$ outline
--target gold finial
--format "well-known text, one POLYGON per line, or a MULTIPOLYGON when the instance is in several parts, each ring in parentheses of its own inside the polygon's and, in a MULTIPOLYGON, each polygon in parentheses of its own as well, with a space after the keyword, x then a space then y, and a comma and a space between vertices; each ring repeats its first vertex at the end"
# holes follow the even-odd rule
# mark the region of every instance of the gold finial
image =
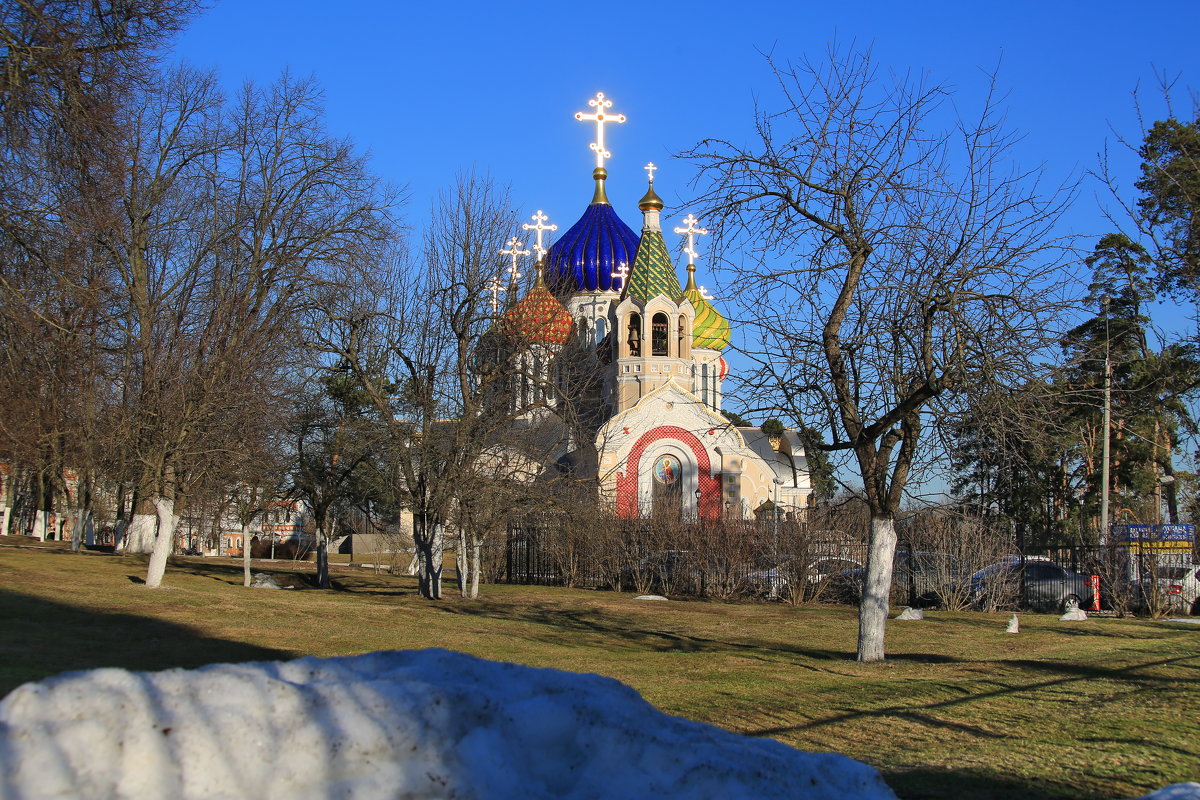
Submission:
POLYGON ((639 201, 639 209, 645 212, 651 210, 661 211, 664 207, 664 203, 654 190, 654 173, 658 168, 651 161, 643 169, 647 170, 649 184, 647 192, 639 201))
POLYGON ((590 204, 610 204, 606 195, 604 182, 607 177, 607 171, 602 167, 596 167, 593 172, 593 177, 596 182, 593 199, 590 204))

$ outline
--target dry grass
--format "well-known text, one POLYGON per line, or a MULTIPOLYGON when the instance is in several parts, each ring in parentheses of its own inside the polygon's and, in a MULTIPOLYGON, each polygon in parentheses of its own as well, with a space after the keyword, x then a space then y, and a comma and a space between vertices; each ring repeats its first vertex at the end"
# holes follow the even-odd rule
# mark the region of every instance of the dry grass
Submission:
MULTIPOLYGON (((1136 620, 1097 619, 1066 624, 1049 615, 1023 615, 1021 635, 1005 635, 1006 614, 930 613, 925 621, 889 625, 887 664, 854 663, 855 612, 847 607, 636 601, 628 594, 489 585, 482 601, 422 602, 411 579, 345 569, 335 572, 339 590, 266 591, 242 589, 240 563, 188 558, 172 563, 164 589, 152 591, 140 584, 146 566, 142 558, 0 547, 0 615, 0 692, 59 671, 109 665, 149 670, 235 660, 341 655, 380 649, 444 647, 494 659, 611 675, 631 685, 662 710, 752 735, 769 736, 804 749, 841 752, 879 767, 902 797, 1118 798, 1135 796, 1166 784, 1200 777, 1200 627, 1136 620)), ((309 565, 256 565, 302 585, 309 565)))

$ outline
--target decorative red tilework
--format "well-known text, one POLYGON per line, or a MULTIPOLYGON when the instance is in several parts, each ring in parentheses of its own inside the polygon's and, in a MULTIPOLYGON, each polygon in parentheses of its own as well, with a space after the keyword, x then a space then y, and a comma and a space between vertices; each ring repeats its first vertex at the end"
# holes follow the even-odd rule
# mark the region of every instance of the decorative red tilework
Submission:
POLYGON ((711 464, 707 451, 697 437, 689 431, 675 426, 662 426, 647 432, 640 437, 631 450, 626 465, 626 471, 617 473, 617 493, 616 512, 619 517, 635 517, 639 515, 638 492, 638 476, 640 460, 648 446, 662 440, 675 440, 692 451, 698 467, 698 483, 701 493, 699 504, 700 515, 705 518, 715 519, 721 516, 721 476, 712 477, 711 464))

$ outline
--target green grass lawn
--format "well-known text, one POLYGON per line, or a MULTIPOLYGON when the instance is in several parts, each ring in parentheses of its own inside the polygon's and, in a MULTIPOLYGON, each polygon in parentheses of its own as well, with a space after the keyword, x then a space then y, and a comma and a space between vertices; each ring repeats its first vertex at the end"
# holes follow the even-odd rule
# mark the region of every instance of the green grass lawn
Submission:
MULTIPOLYGON (((924 621, 889 623, 886 664, 855 663, 856 610, 850 607, 636 601, 628 594, 533 587, 487 586, 481 601, 421 601, 413 580, 349 568, 335 571, 336 591, 243 589, 240 562, 182 558, 171 563, 163 589, 144 588, 145 558, 0 546, 0 691, 65 670, 110 666, 149 670, 226 661, 354 654, 379 649, 443 647, 493 659, 609 675, 630 684, 660 709, 750 735, 772 737, 801 749, 844 753, 878 767, 898 794, 907 798, 1120 798, 1136 796, 1170 783, 1200 779, 1200 626, 1131 619, 1099 619, 1064 624, 1053 615, 1022 615, 1020 635, 1004 634, 1008 614, 929 613, 924 621)), ((254 565, 298 582, 313 565, 254 565)))

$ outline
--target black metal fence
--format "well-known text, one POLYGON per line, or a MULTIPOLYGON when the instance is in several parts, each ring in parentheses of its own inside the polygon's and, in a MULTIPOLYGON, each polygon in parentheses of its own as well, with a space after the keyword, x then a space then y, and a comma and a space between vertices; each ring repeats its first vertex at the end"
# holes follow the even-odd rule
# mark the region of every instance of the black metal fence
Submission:
MULTIPOLYGON (((856 603, 860 597, 867 557, 866 541, 819 523, 777 519, 683 523, 676 521, 592 519, 581 523, 545 516, 511 528, 503 545, 494 547, 488 558, 488 577, 495 582, 549 585, 725 599, 753 598, 803 602, 819 601, 856 603)), ((1163 567, 1193 562, 1194 552, 1166 551, 1146 544, 1019 549, 1010 537, 979 519, 949 515, 900 527, 893 573, 892 601, 893 605, 993 610, 1022 609, 1058 611, 1075 606, 1118 613, 1167 611, 1180 600, 1171 596, 1163 567)))

